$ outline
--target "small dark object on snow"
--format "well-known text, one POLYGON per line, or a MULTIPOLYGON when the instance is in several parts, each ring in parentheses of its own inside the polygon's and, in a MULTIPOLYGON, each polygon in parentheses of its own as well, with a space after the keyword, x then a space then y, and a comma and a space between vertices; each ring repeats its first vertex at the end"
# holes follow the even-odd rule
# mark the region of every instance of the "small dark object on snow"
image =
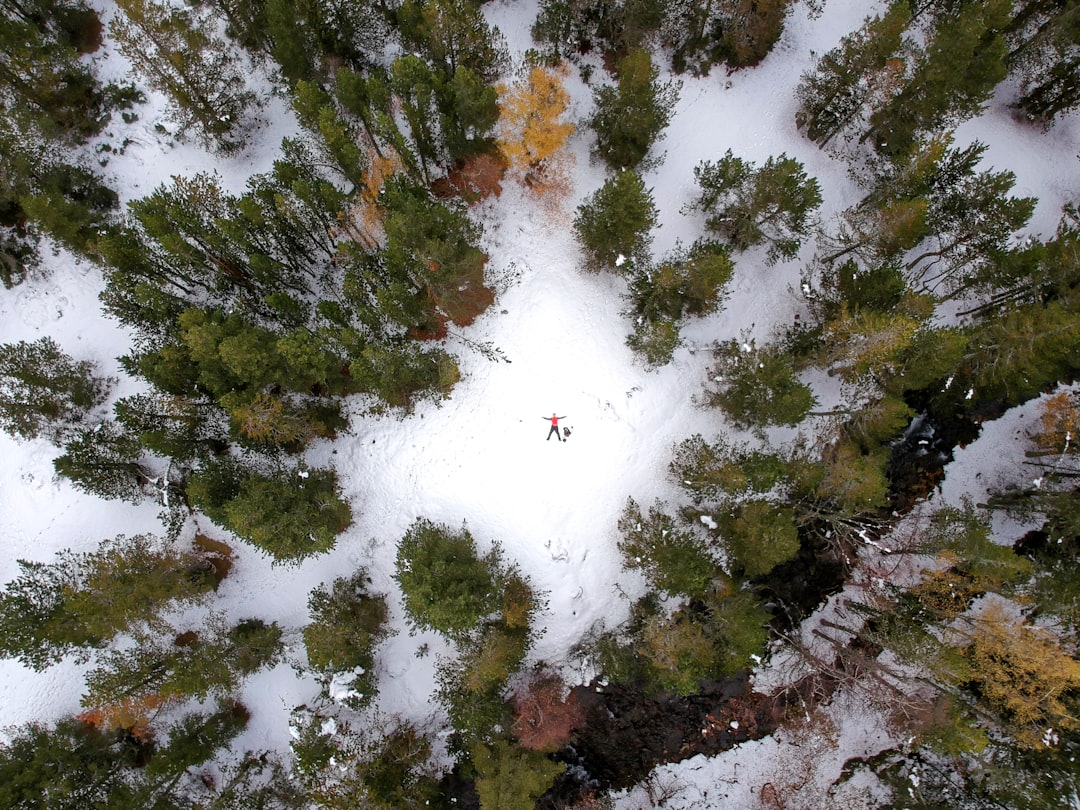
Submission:
POLYGON ((563 427, 563 435, 564 439, 568 438, 571 434, 571 430, 567 427, 563 427))

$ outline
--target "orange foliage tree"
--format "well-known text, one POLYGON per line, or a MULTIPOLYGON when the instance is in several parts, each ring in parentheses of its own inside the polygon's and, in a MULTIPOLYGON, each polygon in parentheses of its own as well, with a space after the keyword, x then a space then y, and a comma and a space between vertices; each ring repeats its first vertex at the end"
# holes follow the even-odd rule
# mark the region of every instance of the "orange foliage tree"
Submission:
POLYGON ((1077 452, 1080 440, 1080 400, 1074 393, 1062 392, 1047 399, 1042 405, 1039 428, 1033 437, 1040 450, 1050 453, 1077 452))
POLYGON ((345 222, 345 232, 357 241, 368 247, 376 245, 373 236, 381 231, 383 212, 378 203, 379 196, 387 179, 403 169, 404 164, 396 152, 379 153, 372 150, 368 156, 369 160, 363 175, 363 184, 359 191, 352 211, 338 216, 351 218, 360 224, 359 229, 351 222, 345 222))
POLYGON ((559 749, 566 743, 574 729, 583 722, 584 709, 572 692, 567 696, 565 684, 557 674, 546 670, 538 670, 530 682, 515 698, 515 721, 512 730, 523 748, 534 751, 551 752, 559 749))
POLYGON ((513 168, 523 174, 527 184, 539 191, 566 184, 567 158, 562 150, 575 128, 573 124, 562 120, 571 100, 562 83, 568 71, 565 65, 556 69, 532 68, 526 79, 509 86, 503 85, 498 86, 500 115, 498 134, 498 145, 513 168))
POLYGON ((167 703, 167 699, 157 694, 149 694, 88 710, 77 715, 78 719, 105 731, 121 729, 129 731, 133 736, 141 740, 149 740, 153 735, 150 725, 153 714, 167 703))

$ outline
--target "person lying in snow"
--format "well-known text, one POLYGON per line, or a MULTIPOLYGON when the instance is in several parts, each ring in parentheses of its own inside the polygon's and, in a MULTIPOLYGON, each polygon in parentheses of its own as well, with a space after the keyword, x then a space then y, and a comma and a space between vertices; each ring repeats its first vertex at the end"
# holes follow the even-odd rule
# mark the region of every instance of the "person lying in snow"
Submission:
POLYGON ((541 418, 551 422, 551 427, 547 439, 549 441, 553 433, 560 442, 563 440, 558 427, 559 419, 565 419, 565 416, 560 417, 553 413, 551 417, 543 417, 541 418))

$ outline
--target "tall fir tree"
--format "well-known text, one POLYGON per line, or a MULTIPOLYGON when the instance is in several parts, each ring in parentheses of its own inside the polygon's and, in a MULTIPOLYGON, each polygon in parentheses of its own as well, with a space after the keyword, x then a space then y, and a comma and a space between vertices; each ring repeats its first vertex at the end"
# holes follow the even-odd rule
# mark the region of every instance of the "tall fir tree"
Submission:
POLYGON ((768 55, 780 38, 785 19, 794 0, 719 0, 714 28, 718 35, 713 50, 713 60, 723 62, 733 68, 749 67, 757 64, 768 55))
POLYGON ((201 575, 199 562, 192 554, 178 552, 157 538, 146 535, 105 540, 96 551, 82 553, 64 552, 52 563, 19 562, 22 573, 0 592, 0 647, 5 655, 16 658, 39 671, 72 653, 85 657, 85 650, 102 647, 120 633, 147 623, 155 625, 161 612, 172 602, 191 602, 214 586, 211 577, 201 575))
POLYGON ((446 318, 459 325, 468 325, 494 301, 494 292, 484 284, 483 269, 488 258, 477 246, 481 228, 469 218, 461 205, 437 200, 427 189, 398 174, 385 184, 379 203, 386 211, 384 222, 386 237, 385 257, 387 262, 403 269, 412 282, 423 290, 437 310, 433 315, 435 319, 446 318))
POLYGON ((180 702, 189 698, 205 699, 210 696, 224 700, 235 691, 243 678, 278 661, 282 647, 280 627, 255 619, 245 619, 229 627, 220 615, 212 615, 205 627, 172 635, 140 634, 135 645, 122 649, 114 649, 102 655, 98 664, 87 676, 87 690, 82 699, 82 705, 91 710, 105 710, 122 704, 163 705, 180 702))
POLYGON ((795 425, 801 422, 816 402, 816 398, 810 388, 798 378, 794 359, 777 344, 758 347, 754 341, 731 341, 717 344, 714 353, 716 363, 710 377, 718 382, 708 393, 708 403, 721 409, 741 429, 771 425, 795 425))
POLYGON ((149 393, 126 397, 117 401, 114 407, 116 419, 126 430, 137 437, 140 444, 150 451, 182 463, 205 459, 224 453, 228 446, 228 428, 218 409, 206 399, 187 399, 162 393, 149 393))
POLYGON ((989 98, 998 82, 1005 78, 1007 50, 1004 34, 1012 4, 1011 0, 992 0, 986 3, 965 3, 947 11, 929 15, 928 42, 897 93, 875 107, 862 139, 871 141, 885 155, 902 155, 908 151, 921 133, 931 133, 975 116, 989 98), (956 65, 964 65, 964 71, 955 70, 956 65))
POLYGON ((799 108, 796 114, 796 123, 811 140, 824 147, 842 134, 861 128, 866 111, 876 96, 887 91, 895 76, 899 61, 895 56, 902 51, 903 38, 911 18, 910 4, 905 0, 899 0, 890 4, 883 15, 867 17, 859 29, 843 37, 837 46, 824 54, 810 71, 804 73, 796 90, 799 108))
POLYGON ((188 498, 209 516, 268 554, 276 564, 298 564, 310 556, 327 552, 334 546, 338 534, 350 525, 352 518, 350 507, 341 497, 335 472, 331 469, 287 468, 267 473, 254 472, 225 462, 210 465, 193 474, 188 486, 188 498))
POLYGON ((368 593, 370 579, 362 568, 350 576, 335 579, 330 588, 319 586, 309 594, 308 608, 312 620, 302 631, 309 664, 317 673, 328 679, 352 673, 347 683, 350 695, 345 700, 351 707, 359 709, 369 704, 374 697, 377 686, 374 667, 374 647, 391 632, 387 626, 388 609, 385 597, 368 593))
POLYGON ((643 49, 634 49, 616 64, 616 87, 602 86, 594 91, 595 110, 588 123, 597 135, 597 151, 611 168, 617 170, 637 167, 645 158, 653 144, 670 120, 678 94, 678 86, 671 82, 662 83, 658 81, 659 71, 653 64, 649 52, 643 49))
POLYGON ((460 65, 451 76, 444 78, 439 87, 438 95, 440 122, 448 158, 451 164, 458 165, 477 155, 491 152, 496 147, 492 134, 499 118, 498 93, 496 88, 485 83, 475 71, 460 65))
POLYGON ((473 71, 485 84, 493 83, 509 66, 505 41, 498 29, 487 22, 476 0, 405 0, 397 11, 397 22, 406 46, 422 55, 445 76, 452 77, 460 66, 473 71))
POLYGON ((586 267, 593 271, 622 268, 625 273, 635 265, 647 261, 652 229, 657 221, 658 212, 651 193, 638 173, 632 170, 624 170, 607 180, 601 188, 579 206, 574 222, 576 235, 585 253, 586 267))
POLYGON ((110 95, 79 56, 100 47, 100 22, 95 11, 81 2, 53 2, 49 0, 32 0, 20 2, 10 0, 0 5, 0 77, 4 86, 6 116, 49 139, 77 143, 100 131, 109 117, 110 95))
POLYGON ((36 247, 41 235, 46 235, 77 254, 98 259, 102 236, 113 224, 118 201, 116 193, 106 185, 100 175, 57 148, 52 140, 8 117, 0 122, 0 150, 5 156, 5 171, 0 180, 0 233, 5 237, 0 272, 5 287, 22 279, 30 267, 37 266, 36 247))
POLYGON ((909 154, 892 160, 861 207, 882 210, 881 225, 895 214, 899 230, 879 232, 884 262, 899 261, 912 288, 943 298, 989 292, 995 289, 997 273, 1009 270, 1014 235, 1026 225, 1034 210, 1035 198, 1010 196, 1016 178, 1011 171, 977 170, 987 146, 977 141, 961 149, 952 147, 952 132, 919 141, 909 154), (904 224, 909 214, 915 218, 904 224), (901 256, 904 248, 914 248, 901 256))
POLYGON ((58 475, 69 480, 76 489, 108 499, 118 499, 138 502, 147 496, 154 474, 143 461, 143 450, 138 438, 111 421, 105 421, 91 427, 77 429, 64 445, 64 453, 55 459, 53 465, 58 475))
POLYGON ((76 361, 64 352, 52 338, 44 337, 34 341, 0 345, 0 428, 22 439, 45 437, 57 441, 75 423, 82 421, 90 411, 100 405, 106 397, 111 383, 109 379, 95 376, 93 364, 88 361, 76 361))
POLYGON ((64 718, 51 728, 36 722, 15 729, 10 744, 0 748, 0 800, 8 807, 38 806, 66 810, 94 806, 133 808, 140 804, 171 810, 180 806, 170 797, 163 797, 151 805, 151 793, 140 778, 138 766, 146 748, 123 731, 104 731, 75 718, 64 718))
POLYGON ((390 85, 395 95, 399 99, 412 141, 412 152, 418 157, 423 182, 430 184, 435 166, 445 163, 446 158, 438 117, 436 89, 439 80, 437 72, 419 57, 407 55, 396 59, 391 67, 390 76, 390 85))
POLYGON ((536 801, 565 769, 565 765, 552 761, 542 754, 519 748, 503 740, 497 740, 491 746, 479 745, 472 750, 472 761, 477 773, 476 787, 482 810, 530 810, 535 807, 536 801))
POLYGON ((458 530, 419 518, 407 531, 398 547, 395 576, 402 590, 409 619, 418 628, 435 630, 456 638, 463 638, 486 616, 499 608, 501 569, 501 553, 497 544, 488 554, 481 556, 470 532, 464 527, 458 530))
POLYGON ((1080 103, 1080 11, 1076 4, 1037 0, 1019 3, 1007 30, 1009 50, 1008 63, 1011 70, 1022 78, 1022 94, 1016 105, 1030 117, 1048 128, 1057 117, 1075 109, 1080 103))
POLYGON ((762 243, 768 244, 768 261, 794 258, 813 225, 815 212, 821 204, 822 198, 818 180, 807 175, 802 163, 784 154, 770 158, 760 167, 749 161, 735 157, 730 149, 718 162, 706 161, 694 168, 694 175, 701 192, 687 208, 705 213, 707 228, 725 240, 733 249, 741 251, 762 243))
POLYGON ((173 113, 182 132, 193 129, 204 143, 228 153, 241 149, 245 145, 250 113, 257 99, 246 86, 243 69, 238 63, 237 55, 214 32, 215 19, 197 16, 193 11, 172 8, 151 0, 121 0, 120 7, 123 13, 114 19, 111 29, 120 49, 146 81, 170 98, 173 113))

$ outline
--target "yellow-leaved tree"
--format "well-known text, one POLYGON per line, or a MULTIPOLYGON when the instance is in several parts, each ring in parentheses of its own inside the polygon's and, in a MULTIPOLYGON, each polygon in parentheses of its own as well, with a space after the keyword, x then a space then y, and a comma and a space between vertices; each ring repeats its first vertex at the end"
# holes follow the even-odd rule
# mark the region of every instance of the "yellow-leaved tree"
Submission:
POLYGON ((403 169, 404 165, 399 155, 395 152, 384 147, 383 152, 379 152, 372 146, 366 147, 367 163, 362 175, 363 179, 348 211, 339 213, 338 218, 340 228, 338 232, 369 249, 377 248, 383 232, 382 226, 384 211, 379 204, 379 196, 387 179, 403 169))
POLYGON ((508 86, 498 86, 500 115, 498 131, 498 144, 514 171, 521 174, 526 185, 541 193, 566 188, 568 181, 568 157, 563 148, 576 127, 562 119, 569 105, 569 95, 562 85, 568 68, 561 66, 555 69, 533 67, 525 79, 508 86))
POLYGON ((1005 728, 1019 744, 1031 747, 1047 746, 1047 729, 1072 731, 1080 727, 1076 709, 1076 697, 1080 688, 1080 662, 1076 658, 1076 644, 1064 641, 1047 630, 1030 624, 1008 614, 996 605, 992 605, 978 617, 964 654, 970 665, 970 680, 987 706, 1002 722, 1005 728))

